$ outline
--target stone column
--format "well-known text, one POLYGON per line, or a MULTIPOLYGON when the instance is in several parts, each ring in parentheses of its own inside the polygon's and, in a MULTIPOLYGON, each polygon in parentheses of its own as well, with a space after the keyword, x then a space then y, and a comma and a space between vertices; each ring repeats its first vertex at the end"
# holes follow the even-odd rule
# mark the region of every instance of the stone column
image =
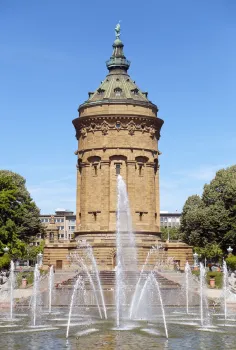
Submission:
POLYGON ((102 231, 108 231, 109 229, 109 221, 110 201, 110 160, 103 160, 100 162, 101 166, 101 184, 102 188, 101 201, 101 220, 100 227, 102 231))

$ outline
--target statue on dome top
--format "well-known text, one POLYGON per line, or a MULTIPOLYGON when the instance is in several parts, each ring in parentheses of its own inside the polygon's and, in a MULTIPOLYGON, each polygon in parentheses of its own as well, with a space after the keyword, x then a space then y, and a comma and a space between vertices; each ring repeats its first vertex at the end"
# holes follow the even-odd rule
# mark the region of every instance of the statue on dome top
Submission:
POLYGON ((116 36, 117 39, 119 39, 121 30, 120 21, 119 21, 115 28, 116 36))

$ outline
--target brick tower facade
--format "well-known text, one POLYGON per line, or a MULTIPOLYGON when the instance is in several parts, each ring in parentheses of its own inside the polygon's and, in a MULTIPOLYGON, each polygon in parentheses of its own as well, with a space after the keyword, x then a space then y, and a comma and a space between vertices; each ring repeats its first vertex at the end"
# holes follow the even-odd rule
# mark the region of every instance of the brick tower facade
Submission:
POLYGON ((73 120, 78 142, 77 157, 77 201, 76 210, 77 224, 76 239, 81 240, 86 239, 93 247, 98 249, 97 254, 105 264, 111 265, 112 261, 107 260, 107 248, 113 246, 115 241, 117 195, 116 191, 117 175, 121 174, 126 183, 130 202, 134 231, 136 232, 137 240, 143 243, 149 242, 152 235, 151 244, 155 243, 160 237, 159 173, 159 160, 158 141, 163 120, 157 117, 158 107, 148 100, 148 93, 141 91, 133 80, 128 74, 130 63, 123 54, 123 44, 120 38, 119 29, 116 33, 116 39, 113 44, 113 52, 111 58, 106 63, 109 73, 95 92, 89 92, 88 100, 78 107, 79 117, 73 120), (99 247, 105 249, 104 254, 99 251, 99 247))

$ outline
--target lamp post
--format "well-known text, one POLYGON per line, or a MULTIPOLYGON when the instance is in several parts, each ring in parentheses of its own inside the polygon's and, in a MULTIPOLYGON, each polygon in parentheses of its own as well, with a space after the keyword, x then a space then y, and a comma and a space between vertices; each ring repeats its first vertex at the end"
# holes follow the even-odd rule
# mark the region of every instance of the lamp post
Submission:
POLYGON ((41 252, 37 254, 37 263, 40 268, 42 265, 43 259, 43 255, 41 252))
POLYGON ((194 262, 194 266, 193 264, 194 270, 198 270, 198 254, 196 252, 193 254, 194 262))
POLYGON ((229 256, 232 254, 233 248, 232 249, 230 245, 227 249, 228 255, 229 256))

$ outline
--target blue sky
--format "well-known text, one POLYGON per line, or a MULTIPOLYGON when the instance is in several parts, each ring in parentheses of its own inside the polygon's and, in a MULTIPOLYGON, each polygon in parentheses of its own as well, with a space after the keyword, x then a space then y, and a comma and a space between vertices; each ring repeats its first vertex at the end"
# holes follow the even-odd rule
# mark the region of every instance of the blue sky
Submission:
POLYGON ((111 55, 115 24, 121 20, 123 42, 126 56, 131 62, 129 73, 143 91, 149 91, 149 97, 159 108, 159 116, 165 120, 159 145, 162 154, 160 158, 160 176, 161 210, 180 211, 188 195, 201 194, 203 185, 211 180, 217 169, 235 164, 236 156, 236 100, 235 96, 236 88, 236 0, 188 0, 110 1, 42 0, 38 1, 26 0, 0 1, 0 80, 0 120, 0 168, 16 171, 26 178, 28 188, 42 213, 54 212, 56 207, 75 209, 76 159, 74 152, 77 147, 72 121, 77 115, 77 107, 87 99, 87 92, 96 89, 107 74, 105 62, 111 55))

